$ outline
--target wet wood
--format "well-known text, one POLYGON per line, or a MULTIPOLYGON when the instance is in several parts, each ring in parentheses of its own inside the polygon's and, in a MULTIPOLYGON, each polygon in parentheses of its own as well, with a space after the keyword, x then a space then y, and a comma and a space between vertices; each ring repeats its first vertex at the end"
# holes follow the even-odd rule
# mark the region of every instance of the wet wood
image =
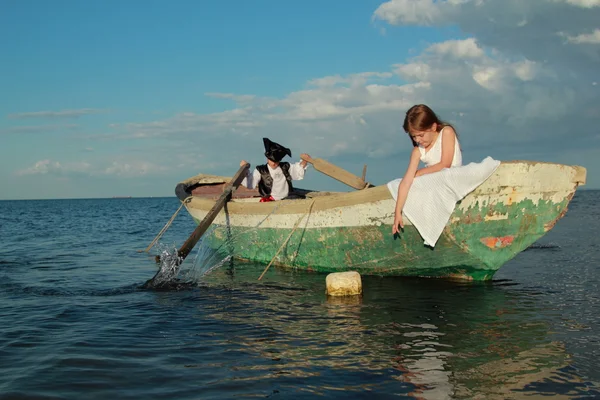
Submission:
MULTIPOLYGON (((190 192, 191 195, 199 197, 216 199, 224 192, 227 182, 218 183, 202 185, 195 188, 190 192)), ((232 194, 232 198, 244 198, 261 197, 261 196, 257 188, 252 189, 248 189, 243 186, 240 186, 234 190, 232 194)))
POLYGON ((309 156, 301 156, 302 159, 312 164, 316 170, 337 180, 355 189, 361 190, 367 187, 367 182, 355 175, 323 159, 317 158, 313 158, 309 156))
POLYGON ((202 221, 198 225, 194 231, 179 250, 178 255, 182 261, 184 260, 202 236, 210 226, 225 204, 229 200, 234 189, 238 187, 247 175, 250 165, 246 164, 240 168, 229 183, 225 186, 221 195, 202 221))

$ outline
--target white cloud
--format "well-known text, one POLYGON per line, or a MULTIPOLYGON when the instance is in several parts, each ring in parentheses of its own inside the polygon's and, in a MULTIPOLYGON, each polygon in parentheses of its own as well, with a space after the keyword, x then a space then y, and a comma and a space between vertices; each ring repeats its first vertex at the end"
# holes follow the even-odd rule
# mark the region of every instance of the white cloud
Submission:
MULTIPOLYGON (((519 143, 535 142, 544 133, 543 129, 528 129, 527 125, 544 124, 562 119, 575 105, 571 89, 556 82, 549 67, 527 59, 513 60, 493 51, 487 51, 473 39, 436 43, 406 63, 393 65, 391 71, 371 71, 344 76, 336 75, 310 80, 306 89, 293 92, 280 99, 245 95, 233 109, 213 114, 182 113, 164 120, 113 126, 118 131, 123 131, 123 137, 147 138, 165 137, 171 142, 179 141, 184 148, 179 155, 203 157, 201 165, 208 165, 226 153, 230 164, 233 159, 262 154, 260 137, 267 136, 292 148, 295 157, 301 152, 312 152, 324 158, 362 154, 375 158, 405 153, 410 146, 401 129, 403 114, 411 105, 423 102, 431 104, 444 118, 460 122, 460 128, 467 134, 476 132, 472 144, 509 143, 511 139, 519 143), (396 84, 397 76, 408 82, 403 84, 396 84), (486 129, 481 132, 478 126, 486 123, 486 129), (523 129, 529 130, 527 135, 522 134, 523 129)), ((237 99, 235 95, 226 94, 226 98, 237 99)))
POLYGON ((26 175, 57 175, 61 176, 73 174, 83 174, 89 172, 91 169, 91 165, 85 162, 61 164, 60 162, 47 159, 36 162, 33 166, 22 170, 18 170, 16 174, 21 176, 26 175))
POLYGON ((516 79, 520 81, 531 81, 544 74, 544 68, 537 63, 529 60, 513 61, 505 58, 498 54, 494 57, 485 53, 484 49, 478 46, 475 40, 471 39, 451 40, 434 44, 427 48, 421 55, 416 57, 408 63, 395 65, 395 72, 404 79, 422 83, 455 87, 457 89, 467 89, 472 80, 485 89, 500 92, 507 92, 516 79))
POLYGON ((84 115, 95 114, 106 112, 106 110, 87 108, 82 109, 76 109, 56 111, 47 111, 25 112, 9 114, 7 118, 16 119, 39 118, 77 118, 84 115))
MULTIPOLYGON (((560 34, 573 38, 583 35, 589 35, 591 31, 597 29, 600 18, 599 0, 465 0, 461 1, 403 0, 391 0, 380 5, 373 15, 374 19, 386 22, 392 25, 448 26, 457 27, 462 33, 475 39, 480 47, 488 48, 498 51, 508 57, 522 57, 535 62, 552 64, 558 68, 569 69, 569 73, 580 68, 583 63, 600 62, 599 52, 576 46, 574 42, 567 46, 560 34), (424 10, 420 17, 411 17, 413 9, 424 10)), ((590 36, 582 36, 582 40, 595 41, 595 33, 590 36)))
POLYGON ((235 101, 239 103, 252 101, 255 97, 254 95, 240 95, 229 93, 220 93, 208 92, 210 93, 205 93, 206 96, 216 98, 226 99, 230 99, 235 101))
POLYGON ((114 161, 102 171, 106 175, 113 175, 121 177, 137 177, 155 174, 166 171, 169 169, 151 162, 141 161, 132 161, 122 162, 114 161))
POLYGON ((107 166, 104 162, 99 162, 94 165, 87 161, 71 162, 65 163, 48 159, 44 159, 37 162, 30 167, 16 171, 16 175, 20 176, 31 175, 44 175, 60 177, 79 176, 95 177, 104 176, 115 176, 128 178, 156 174, 168 171, 168 168, 151 162, 141 160, 117 161, 112 161, 107 166))
POLYGON ((0 129, 0 134, 8 134, 31 133, 39 133, 52 132, 66 130, 70 130, 78 128, 79 126, 75 124, 66 124, 62 125, 44 125, 22 126, 16 126, 5 128, 0 129))
MULTIPOLYGON (((411 105, 424 102, 431 105, 444 118, 456 123, 468 141, 463 148, 487 146, 491 149, 537 145, 542 140, 572 132, 572 122, 567 118, 585 107, 584 97, 593 95, 577 88, 578 78, 564 78, 549 64, 518 57, 481 45, 476 37, 435 43, 405 63, 392 65, 390 71, 368 71, 347 75, 335 75, 309 80, 306 88, 291 93, 280 99, 259 96, 211 93, 210 96, 232 99, 236 104, 231 110, 211 114, 181 113, 167 119, 112 126, 125 138, 166 138, 169 142, 182 144, 178 157, 201 160, 197 167, 217 168, 235 160, 255 155, 262 162, 261 137, 265 136, 291 147, 295 156, 302 152, 313 153, 321 157, 349 157, 356 153, 371 158, 379 158, 406 153, 411 145, 401 128, 404 113, 411 105), (398 77, 406 83, 398 85, 398 77)), ((125 173, 129 169, 113 167, 110 171, 125 173)), ((584 86, 593 89, 588 79, 584 86)))
POLYGON ((600 29, 596 29, 590 33, 585 33, 574 36, 562 33, 560 35, 565 37, 569 43, 578 44, 600 44, 600 29))
POLYGON ((376 78, 384 80, 393 76, 390 72, 362 72, 343 77, 339 75, 329 76, 310 80, 307 84, 318 87, 330 87, 342 84, 343 85, 348 85, 352 86, 363 85, 376 78))
POLYGON ((489 90, 494 91, 501 91, 504 86, 502 80, 502 70, 497 67, 488 66, 478 67, 480 66, 474 68, 473 75, 473 79, 481 86, 489 90))
MULTIPOLYGON (((262 143, 259 137, 266 136, 292 147, 295 156, 304 151, 312 151, 322 156, 337 155, 350 152, 362 152, 366 145, 373 155, 393 152, 395 147, 384 146, 384 152, 374 144, 365 145, 371 141, 375 129, 384 137, 397 138, 397 128, 400 116, 399 111, 411 106, 412 98, 428 88, 426 83, 399 85, 392 83, 395 75, 392 71, 366 72, 344 76, 326 77, 309 81, 307 89, 294 92, 281 99, 253 96, 251 101, 245 96, 233 110, 210 114, 181 113, 167 119, 143 123, 130 123, 111 127, 117 132, 121 132, 121 137, 146 138, 166 137, 171 142, 179 140, 187 147, 183 152, 195 151, 197 156, 206 156, 205 161, 218 152, 205 150, 209 148, 238 153, 239 157, 248 157, 247 148, 254 148, 259 156, 262 143), (310 138, 322 137, 318 142, 310 138)), ((226 94, 226 98, 236 99, 235 95, 226 94)))
POLYGON ((457 59, 466 58, 479 59, 484 57, 484 52, 477 44, 475 38, 470 38, 463 40, 450 40, 432 45, 427 50, 442 56, 448 56, 457 59))
POLYGON ((515 63, 512 67, 514 71, 516 77, 517 77, 523 81, 531 81, 536 77, 538 69, 537 64, 528 60, 523 60, 525 61, 515 63))
MULTIPOLYGON (((392 179, 402 173, 411 144, 401 127, 405 111, 415 103, 430 104, 443 118, 455 124, 459 132, 466 160, 476 160, 488 155, 503 159, 515 159, 534 152, 547 161, 556 160, 562 151, 572 154, 595 134, 587 128, 599 125, 597 79, 598 55, 587 47, 565 41, 565 37, 576 38, 593 32, 599 19, 598 8, 586 9, 562 2, 543 0, 507 0, 421 1, 395 0, 380 5, 373 17, 394 24, 448 24, 457 26, 468 37, 433 43, 413 57, 380 70, 317 77, 306 82, 306 86, 279 98, 263 97, 254 94, 206 93, 209 97, 231 100, 233 104, 230 110, 208 114, 187 111, 153 121, 110 125, 114 137, 139 139, 140 144, 151 138, 169 146, 164 152, 166 159, 173 160, 169 167, 187 171, 221 173, 225 170, 235 171, 239 158, 263 163, 261 137, 268 137, 291 148, 296 160, 301 151, 316 156, 359 164, 385 158, 392 179), (572 141, 573 131, 578 131, 578 141, 572 141)), ((122 177, 161 174, 168 170, 158 165, 127 159, 96 167, 97 171, 122 177)))
POLYGON ((419 99, 434 105, 445 115, 457 115, 464 112, 459 125, 468 132, 475 129, 473 123, 485 127, 474 139, 473 145, 493 144, 500 136, 505 142, 504 146, 511 146, 516 149, 527 143, 549 149, 551 138, 562 140, 566 146, 573 147, 578 145, 568 138, 568 131, 588 132, 587 126, 597 126, 600 121, 592 107, 599 102, 598 93, 589 82, 596 82, 600 59, 597 48, 580 44, 595 44, 600 16, 599 1, 551 0, 466 0, 462 1, 392 0, 382 4, 373 14, 373 18, 394 25, 453 26, 469 39, 434 44, 407 62, 395 66, 395 72, 408 81, 428 83, 431 89, 419 99), (414 17, 411 10, 424 10, 424 18, 414 17))
POLYGON ((420 81, 424 82, 428 81, 431 73, 431 69, 427 63, 421 62, 412 62, 414 63, 403 64, 399 64, 395 65, 395 72, 406 79, 420 81))
POLYGON ((586 8, 600 7, 600 0, 555 0, 553 1, 565 2, 568 4, 579 7, 586 8))
POLYGON ((442 13, 440 5, 431 0, 391 0, 380 5, 375 12, 374 18, 385 20, 392 24, 409 24, 430 25, 439 22, 442 18, 442 13))

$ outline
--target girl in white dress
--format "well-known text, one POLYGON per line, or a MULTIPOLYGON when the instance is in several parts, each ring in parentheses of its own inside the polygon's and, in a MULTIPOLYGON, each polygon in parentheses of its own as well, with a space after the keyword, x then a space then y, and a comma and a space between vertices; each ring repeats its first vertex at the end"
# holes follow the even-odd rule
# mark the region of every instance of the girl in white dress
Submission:
POLYGON ((462 156, 457 134, 451 125, 440 120, 434 112, 427 105, 421 104, 411 107, 406 113, 403 128, 410 136, 414 147, 411 154, 409 164, 404 176, 401 181, 398 190, 392 234, 399 233, 399 228, 404 228, 402 217, 402 211, 411 186, 415 177, 440 171, 446 168, 462 166, 462 156), (421 160, 426 166, 421 169, 417 169, 421 160))

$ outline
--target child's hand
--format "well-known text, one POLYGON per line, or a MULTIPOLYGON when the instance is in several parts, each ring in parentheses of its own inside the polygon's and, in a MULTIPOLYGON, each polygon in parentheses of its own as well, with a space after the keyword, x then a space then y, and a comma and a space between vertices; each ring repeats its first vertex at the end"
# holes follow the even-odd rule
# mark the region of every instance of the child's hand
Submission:
POLYGON ((402 213, 400 212, 395 214, 394 221, 392 228, 392 234, 395 234, 400 232, 400 229, 398 229, 399 225, 402 230, 404 228, 402 216, 402 213))
POLYGON ((242 167, 246 165, 246 164, 250 165, 249 164, 247 161, 243 160, 240 162, 240 167, 242 167))
MULTIPOLYGON (((301 160, 300 164, 303 168, 306 167, 307 163, 307 161, 306 160, 301 160)), ((304 157, 306 158, 310 158, 309 154, 303 153, 300 155, 301 159, 304 157)))

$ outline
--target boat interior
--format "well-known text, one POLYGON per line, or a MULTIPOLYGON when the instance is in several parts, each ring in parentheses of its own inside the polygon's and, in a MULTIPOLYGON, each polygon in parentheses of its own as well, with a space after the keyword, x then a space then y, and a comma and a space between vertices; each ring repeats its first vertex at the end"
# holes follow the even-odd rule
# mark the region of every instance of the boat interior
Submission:
MULTIPOLYGON (((213 176, 200 175, 180 183, 176 187, 175 192, 178 198, 182 201, 191 196, 209 199, 217 199, 223 192, 230 178, 226 178, 213 176)), ((231 201, 240 202, 259 202, 261 197, 257 189, 248 189, 241 185, 233 191, 231 201)), ((326 196, 343 192, 319 191, 311 190, 294 187, 294 192, 285 200, 302 199, 326 196)))

